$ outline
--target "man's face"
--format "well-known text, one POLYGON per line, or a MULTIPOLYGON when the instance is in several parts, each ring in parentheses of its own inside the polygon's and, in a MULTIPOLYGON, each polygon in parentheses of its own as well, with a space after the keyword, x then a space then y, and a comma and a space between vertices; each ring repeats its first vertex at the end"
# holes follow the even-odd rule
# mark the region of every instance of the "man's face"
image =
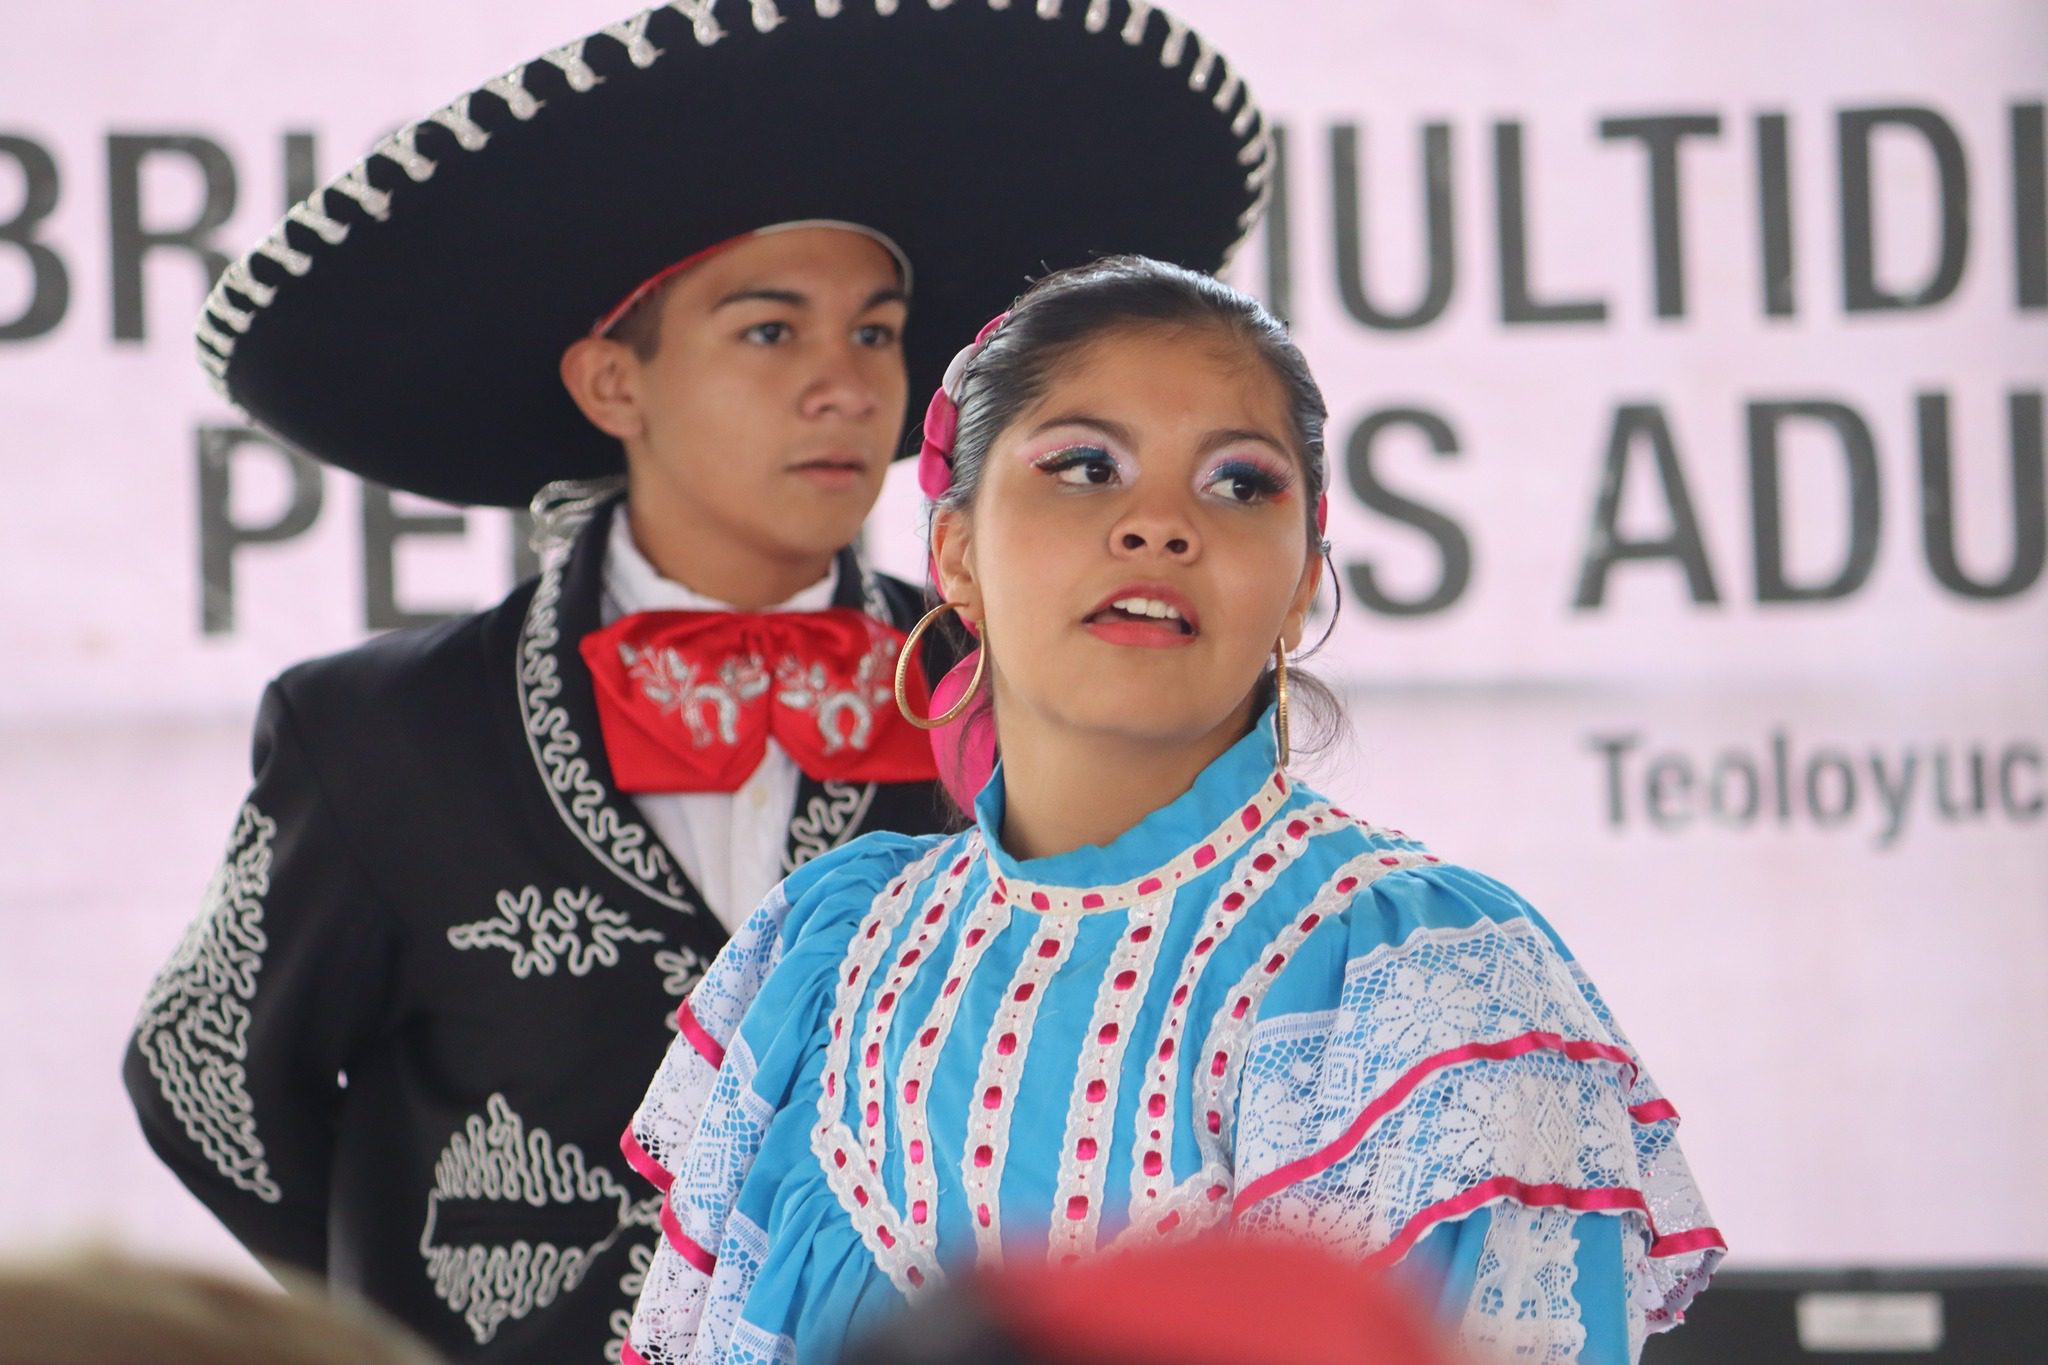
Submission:
POLYGON ((908 386, 900 341, 907 309, 896 265, 885 249, 860 233, 809 227, 750 238, 679 275, 660 300, 659 347, 651 358, 624 352, 622 380, 633 418, 619 434, 626 449, 636 519, 688 518, 692 533, 777 559, 811 559, 850 544, 871 509, 901 436, 908 386))

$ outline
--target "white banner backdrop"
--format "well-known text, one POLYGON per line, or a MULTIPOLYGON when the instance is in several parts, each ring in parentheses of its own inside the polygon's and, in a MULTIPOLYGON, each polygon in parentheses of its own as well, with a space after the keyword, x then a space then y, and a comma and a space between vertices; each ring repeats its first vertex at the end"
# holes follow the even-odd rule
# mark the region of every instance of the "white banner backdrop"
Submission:
MULTIPOLYGON (((1329 395, 1342 620, 1318 667, 1348 695, 1355 737, 1316 774, 1348 802, 1524 889, 1584 956, 1686 1117, 1688 1149, 1739 1262, 2048 1260, 2048 1184, 2035 1167, 2048 1101, 2048 604, 2043 588, 2043 390, 2048 387, 2048 12, 2029 0, 1839 0, 1654 7, 1582 0, 1461 7, 1183 0, 1181 13, 1238 61, 1285 136, 1274 214, 1233 273, 1289 315, 1329 395)), ((220 0, 209 11, 82 2, 9 15, 0 65, 0 598, 14 663, 0 674, 0 1153, 0 1242, 97 1230, 207 1258, 240 1254, 146 1153, 117 1085, 119 1046, 141 991, 198 903, 246 778, 247 727, 262 681, 293 660, 499 596, 519 572, 511 519, 385 495, 251 438, 193 363, 189 328, 210 271, 383 133, 497 70, 621 16, 597 0, 382 0, 312 9, 220 0)), ((915 486, 894 478, 870 533, 884 565, 917 572, 915 486)))

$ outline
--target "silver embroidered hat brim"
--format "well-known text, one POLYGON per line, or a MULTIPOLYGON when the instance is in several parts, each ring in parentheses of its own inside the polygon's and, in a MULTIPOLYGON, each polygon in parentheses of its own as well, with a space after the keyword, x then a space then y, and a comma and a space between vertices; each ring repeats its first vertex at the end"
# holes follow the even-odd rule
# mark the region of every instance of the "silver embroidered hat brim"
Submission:
POLYGON ((318 458, 392 486, 457 502, 522 506, 544 482, 617 473, 621 449, 583 421, 556 378, 560 352, 641 281, 695 251, 771 222, 827 218, 865 224, 903 246, 918 279, 905 341, 913 407, 921 407, 956 347, 1039 274, 1113 252, 1138 252, 1206 271, 1221 268, 1263 208, 1272 151, 1264 121, 1236 70, 1183 22, 1147 4, 1118 0, 691 0, 643 12, 508 72, 397 133, 300 205, 220 277, 198 322, 198 356, 219 389, 258 423, 318 458))

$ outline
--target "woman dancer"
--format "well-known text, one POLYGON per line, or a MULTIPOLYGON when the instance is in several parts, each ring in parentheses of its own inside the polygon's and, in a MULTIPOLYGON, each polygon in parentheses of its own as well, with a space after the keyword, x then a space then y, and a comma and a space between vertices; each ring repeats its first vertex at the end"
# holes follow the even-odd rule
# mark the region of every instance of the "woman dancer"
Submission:
POLYGON ((955 360, 927 418, 922 474, 937 503, 930 542, 943 600, 983 642, 963 708, 990 706, 1003 757, 958 835, 864 837, 796 872, 753 917, 680 1012, 681 1033, 624 1140, 630 1158, 665 1191, 664 1231, 632 1328, 638 1360, 832 1359, 851 1330, 969 1261, 1052 1260, 1224 1226, 1300 1235, 1416 1277, 1473 1346, 1508 1346, 1519 1360, 1633 1362, 1646 1333, 1673 1324, 1722 1253, 1675 1142, 1676 1119, 1559 937, 1512 890, 1345 812, 1291 778, 1288 652, 1298 647, 1323 564, 1324 403, 1299 353, 1260 305, 1211 279, 1141 258, 1118 258, 1047 277, 955 360))

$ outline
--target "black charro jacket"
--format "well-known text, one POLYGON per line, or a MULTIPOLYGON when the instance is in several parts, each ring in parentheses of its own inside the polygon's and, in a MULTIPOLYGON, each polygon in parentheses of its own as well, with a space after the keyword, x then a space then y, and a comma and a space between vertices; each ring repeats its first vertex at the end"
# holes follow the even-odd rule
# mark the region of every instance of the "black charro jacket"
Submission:
MULTIPOLYGON (((659 1208, 616 1145, 670 1039, 675 1007, 724 943, 725 931, 608 771, 579 639, 598 625, 608 507, 590 519, 564 559, 487 612, 399 634, 290 669, 267 689, 255 730, 254 781, 202 910, 145 999, 126 1059, 126 1081, 148 1139, 165 1162, 253 1253, 306 1267, 375 1301, 455 1360, 564 1365, 618 1359, 617 1349, 658 1229, 659 1208)), ((931 832, 946 819, 936 787, 928 783, 849 785, 804 779, 788 822, 788 868, 870 829, 931 832)), ((841 556, 838 601, 908 628, 924 605, 916 588, 863 570, 850 552, 841 556)))

